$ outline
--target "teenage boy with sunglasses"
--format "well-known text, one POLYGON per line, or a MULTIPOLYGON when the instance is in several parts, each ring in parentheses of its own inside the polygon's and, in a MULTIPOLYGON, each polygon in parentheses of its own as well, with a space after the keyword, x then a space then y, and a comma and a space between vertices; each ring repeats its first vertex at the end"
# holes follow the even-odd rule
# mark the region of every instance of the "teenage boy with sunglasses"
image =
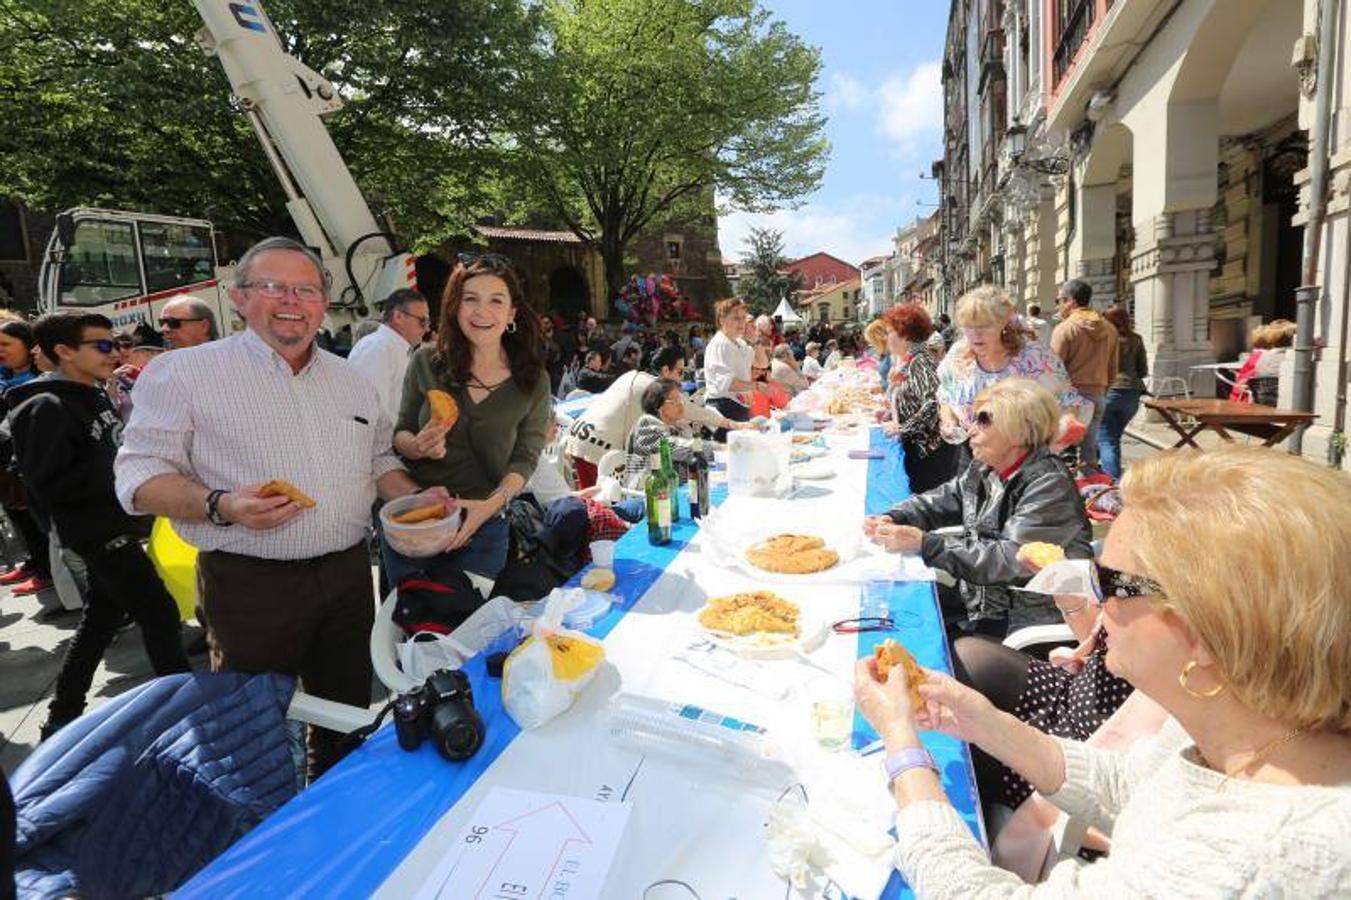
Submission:
POLYGON ((177 608, 142 549, 135 521, 123 510, 115 495, 113 465, 121 438, 122 422, 102 385, 114 372, 116 345, 109 320, 101 315, 56 313, 41 317, 33 327, 37 344, 56 367, 51 373, 13 390, 10 420, 16 458, 33 506, 56 530, 62 542, 84 558, 90 575, 90 591, 82 619, 61 666, 47 720, 41 730, 43 740, 82 713, 95 670, 126 613, 141 627, 146 650, 157 676, 190 670, 181 640, 181 625, 177 608))

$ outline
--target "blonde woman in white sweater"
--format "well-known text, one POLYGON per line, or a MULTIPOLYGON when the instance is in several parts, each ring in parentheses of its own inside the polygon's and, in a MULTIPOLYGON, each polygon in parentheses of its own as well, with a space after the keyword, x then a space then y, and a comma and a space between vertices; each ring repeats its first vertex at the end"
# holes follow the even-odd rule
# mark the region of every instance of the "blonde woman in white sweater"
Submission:
POLYGON ((855 685, 859 707, 886 741, 897 815, 896 866, 920 898, 1351 897, 1351 490, 1347 476, 1278 451, 1242 447, 1205 454, 1170 452, 1132 466, 1123 483, 1124 511, 1107 538, 1101 565, 1109 667, 1171 714, 1160 733, 1125 752, 1104 751, 1049 736, 995 709, 983 696, 936 672, 919 688, 925 708, 911 710, 902 666, 880 685, 871 659, 860 661, 855 685), (933 728, 978 745, 1017 771, 1055 806, 1112 836, 1111 854, 1098 862, 1062 861, 1036 886, 992 865, 948 800, 936 773, 924 765, 917 731, 933 728))

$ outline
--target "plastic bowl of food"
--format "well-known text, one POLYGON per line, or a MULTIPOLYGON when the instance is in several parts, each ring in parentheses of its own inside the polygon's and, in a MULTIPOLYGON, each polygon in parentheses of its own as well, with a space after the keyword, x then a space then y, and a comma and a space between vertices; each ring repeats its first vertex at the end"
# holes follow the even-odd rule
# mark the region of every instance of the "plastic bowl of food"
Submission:
POLYGON ((415 494, 390 501, 381 507, 379 515, 384 537, 394 551, 406 557, 424 558, 436 555, 460 526, 464 511, 453 500, 446 502, 415 494))

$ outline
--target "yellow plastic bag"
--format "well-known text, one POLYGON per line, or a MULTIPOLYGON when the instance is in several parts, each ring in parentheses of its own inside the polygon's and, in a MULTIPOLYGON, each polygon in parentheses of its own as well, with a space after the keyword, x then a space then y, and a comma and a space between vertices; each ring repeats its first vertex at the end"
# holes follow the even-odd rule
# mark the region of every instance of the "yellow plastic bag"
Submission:
POLYGON ((561 628, 561 622, 572 599, 555 592, 547 601, 544 614, 531 626, 533 633, 508 656, 503 668, 502 693, 504 708, 521 728, 532 728, 544 724, 569 708, 577 696, 591 681, 604 658, 604 649, 599 641, 583 633, 561 628))
POLYGON ((173 529, 169 518, 157 517, 153 523, 148 548, 148 554, 156 570, 179 609, 181 619, 185 621, 194 619, 197 595, 197 548, 183 540, 173 529))

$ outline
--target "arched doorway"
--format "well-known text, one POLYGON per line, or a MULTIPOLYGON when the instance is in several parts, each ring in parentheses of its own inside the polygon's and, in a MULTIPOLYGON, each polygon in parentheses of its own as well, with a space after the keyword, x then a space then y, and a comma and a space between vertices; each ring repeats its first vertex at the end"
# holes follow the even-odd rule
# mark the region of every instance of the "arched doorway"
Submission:
POLYGON ((588 302, 589 290, 584 276, 572 265, 565 265, 557 268, 548 276, 549 296, 548 309, 562 315, 565 321, 571 322, 576 320, 579 314, 588 311, 588 302))

